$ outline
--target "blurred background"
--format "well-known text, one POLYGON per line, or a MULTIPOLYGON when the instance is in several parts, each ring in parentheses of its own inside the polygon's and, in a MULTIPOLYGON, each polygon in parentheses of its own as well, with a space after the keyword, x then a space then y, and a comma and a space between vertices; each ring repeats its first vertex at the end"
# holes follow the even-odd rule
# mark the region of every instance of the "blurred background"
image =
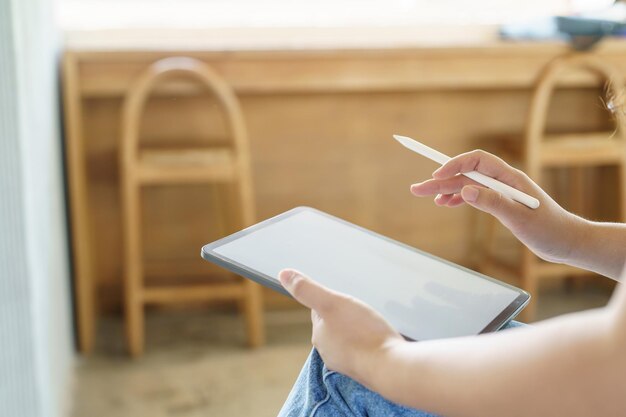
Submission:
POLYGON ((436 165, 407 151, 392 140, 392 133, 413 136, 451 156, 480 147, 495 153, 527 172, 569 210, 594 220, 625 221, 626 153, 622 103, 626 61, 626 9, 622 3, 604 0, 476 1, 377 0, 293 1, 277 0, 1 0, 0 11, 0 415, 16 417, 276 416, 311 348, 309 312, 287 298, 237 277, 199 258, 201 245, 299 205, 315 207, 403 242, 529 290, 534 300, 520 319, 531 322, 561 314, 605 305, 614 287, 610 280, 575 269, 539 262, 487 216, 467 208, 437 208, 431 200, 411 197, 408 185, 429 178, 436 165))

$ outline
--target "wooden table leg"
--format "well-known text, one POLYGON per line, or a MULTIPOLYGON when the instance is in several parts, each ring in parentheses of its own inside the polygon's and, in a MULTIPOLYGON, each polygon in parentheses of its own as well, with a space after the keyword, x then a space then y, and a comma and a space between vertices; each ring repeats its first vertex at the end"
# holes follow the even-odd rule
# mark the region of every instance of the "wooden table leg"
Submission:
POLYGON ((78 350, 85 355, 93 350, 95 339, 96 311, 94 303, 94 295, 92 262, 87 188, 86 184, 87 178, 82 126, 78 71, 77 63, 72 53, 66 53, 63 60, 64 118, 65 123, 64 130, 66 153, 66 176, 68 184, 71 239, 71 245, 74 291, 75 317, 78 350))

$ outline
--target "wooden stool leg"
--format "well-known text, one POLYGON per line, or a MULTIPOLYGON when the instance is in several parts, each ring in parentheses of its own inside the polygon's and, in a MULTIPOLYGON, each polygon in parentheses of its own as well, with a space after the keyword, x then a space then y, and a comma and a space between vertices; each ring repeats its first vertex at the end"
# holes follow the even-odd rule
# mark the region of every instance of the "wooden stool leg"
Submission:
POLYGON ((144 349, 144 316, 142 295, 143 275, 141 240, 140 195, 140 187, 129 182, 123 185, 123 194, 124 238, 125 244, 124 248, 125 298, 125 312, 127 347, 130 354, 134 357, 140 356, 144 349))
MULTIPOLYGON (((259 285, 247 279, 243 279, 242 284, 244 287, 244 296, 237 301, 238 309, 242 313, 246 327, 246 335, 248 347, 258 347, 264 344, 265 340, 264 327, 264 315, 262 297, 262 290, 259 285)), ((239 190, 240 184, 221 184, 215 187, 215 197, 222 225, 222 229, 230 233, 248 224, 242 223, 243 214, 241 208, 242 203, 239 190)))
POLYGON ((469 214, 470 218, 469 227, 469 233, 470 239, 468 239, 466 251, 467 254, 467 258, 474 269, 479 269, 483 258, 484 229, 486 228, 486 222, 483 218, 478 210, 471 210, 469 214))
POLYGON ((265 337, 261 288, 259 285, 249 280, 245 280, 245 293, 243 305, 243 310, 246 327, 247 339, 247 344, 251 347, 259 347, 265 343, 265 337))
POLYGON ((136 283, 140 277, 134 276, 135 277, 127 276, 126 297, 125 305, 127 345, 129 353, 133 357, 138 357, 142 355, 144 351, 144 317, 143 304, 141 300, 138 286, 136 283))
POLYGON ((618 167, 618 187, 619 211, 619 222, 626 222, 626 161, 622 161, 618 167))
POLYGON ((493 249, 496 236, 498 221, 495 217, 489 215, 486 220, 486 225, 482 241, 483 243, 480 249, 480 256, 478 266, 478 270, 482 273, 487 273, 491 266, 493 255, 493 249))
POLYGON ((217 226, 219 229, 220 236, 224 236, 238 229, 232 227, 232 221, 228 212, 228 204, 223 201, 228 198, 228 187, 223 184, 211 184, 210 186, 214 211, 217 217, 217 226))
POLYGON ((532 298, 529 304, 520 315, 520 319, 526 322, 530 322, 534 321, 536 317, 537 305, 539 296, 538 291, 538 277, 534 265, 539 261, 531 251, 524 247, 522 255, 521 278, 522 288, 531 294, 532 298))
POLYGON ((568 210, 579 215, 585 215, 584 210, 585 201, 584 184, 584 176, 585 172, 583 167, 573 167, 569 169, 570 177, 568 183, 569 187, 568 194, 568 210))

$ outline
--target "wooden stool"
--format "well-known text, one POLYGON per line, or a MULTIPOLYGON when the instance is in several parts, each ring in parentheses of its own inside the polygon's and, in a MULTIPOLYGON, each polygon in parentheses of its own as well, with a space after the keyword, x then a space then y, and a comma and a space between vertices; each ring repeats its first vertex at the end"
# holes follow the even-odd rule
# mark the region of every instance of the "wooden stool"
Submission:
MULTIPOLYGON (((608 64, 591 54, 577 53, 556 58, 550 62, 539 75, 532 97, 527 122, 524 141, 516 141, 524 148, 516 150, 513 145, 494 151, 507 158, 511 156, 520 161, 520 168, 542 187, 546 186, 544 171, 547 168, 567 168, 569 176, 567 194, 569 198, 569 209, 581 215, 585 205, 583 168, 606 166, 618 166, 618 196, 620 221, 626 220, 626 138, 624 109, 615 110, 615 131, 556 134, 546 134, 545 130, 550 101, 559 81, 565 73, 575 69, 588 71, 602 78, 607 84, 610 96, 618 98, 625 95, 623 76, 608 64)), ((534 300, 524 312, 524 319, 533 320, 535 316, 538 284, 539 279, 572 276, 589 274, 589 272, 566 265, 549 263, 541 260, 525 247, 522 248, 521 262, 515 266, 507 265, 494 256, 495 229, 498 222, 495 218, 490 218, 487 230, 482 240, 482 258, 479 263, 479 269, 486 274, 504 270, 515 273, 520 279, 522 287, 533 295, 534 300)))
POLYGON ((250 161, 246 130, 240 105, 234 93, 224 80, 205 64, 198 60, 184 57, 173 57, 160 60, 149 66, 133 83, 124 99, 122 119, 122 131, 120 147, 120 171, 124 257, 125 311, 127 343, 131 356, 140 356, 144 349, 144 305, 151 303, 176 303, 185 301, 224 300, 237 300, 243 310, 247 327, 247 340, 250 347, 260 346, 264 340, 263 317, 261 294, 258 285, 248 280, 228 280, 227 282, 170 286, 145 286, 144 268, 142 255, 140 195, 143 187, 163 185, 212 184, 216 187, 230 187, 235 190, 236 204, 231 204, 232 196, 223 196, 221 214, 231 221, 229 225, 235 229, 251 225, 254 221, 254 205, 251 182, 250 161), (214 95, 225 117, 230 137, 227 145, 218 147, 141 150, 139 140, 140 120, 149 95, 161 81, 171 76, 184 77, 197 80, 214 95))

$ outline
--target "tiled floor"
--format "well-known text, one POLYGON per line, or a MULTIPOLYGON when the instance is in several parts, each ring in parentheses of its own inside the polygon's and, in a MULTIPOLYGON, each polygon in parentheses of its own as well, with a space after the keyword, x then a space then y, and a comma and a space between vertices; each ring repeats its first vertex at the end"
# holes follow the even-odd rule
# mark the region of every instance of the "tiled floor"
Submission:
POLYGON ((79 364, 76 380, 74 417, 149 417, 244 416, 275 417, 310 349, 310 313, 304 310, 269 313, 267 317, 268 342, 266 347, 255 350, 248 350, 244 344, 243 325, 235 313, 219 313, 207 311, 172 311, 150 312, 147 322, 147 351, 139 360, 130 360, 123 351, 121 319, 117 318, 104 319, 98 339, 102 342, 95 354, 79 364))
MULTIPOLYGON (((243 345, 243 326, 235 314, 204 311, 186 311, 150 312, 147 323, 147 352, 140 360, 130 360, 123 351, 121 319, 117 318, 104 319, 98 336, 101 343, 92 357, 82 360, 77 369, 73 417, 187 417, 208 416, 231 417, 274 417, 285 399, 310 349, 310 327, 308 310, 270 312, 267 317, 268 345, 258 350, 248 350, 243 345)), ((606 290, 591 286, 568 291, 557 288, 544 291, 539 306, 539 317, 544 318, 571 311, 602 306, 607 302, 609 294, 606 290)))

